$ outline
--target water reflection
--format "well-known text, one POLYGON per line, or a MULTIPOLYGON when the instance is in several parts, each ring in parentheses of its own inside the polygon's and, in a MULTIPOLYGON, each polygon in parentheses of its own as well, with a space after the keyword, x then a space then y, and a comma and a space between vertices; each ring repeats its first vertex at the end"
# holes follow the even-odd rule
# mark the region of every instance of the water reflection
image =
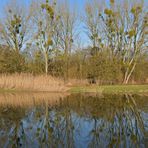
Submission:
POLYGON ((4 94, 0 94, 0 101, 0 147, 49 147, 53 148, 56 147, 60 148, 62 147, 66 148, 81 147, 95 147, 93 148, 104 147, 146 147, 148 139, 148 96, 128 95, 112 95, 82 94, 74 94, 70 95, 66 94, 65 95, 57 94, 10 94, 8 95, 4 94))

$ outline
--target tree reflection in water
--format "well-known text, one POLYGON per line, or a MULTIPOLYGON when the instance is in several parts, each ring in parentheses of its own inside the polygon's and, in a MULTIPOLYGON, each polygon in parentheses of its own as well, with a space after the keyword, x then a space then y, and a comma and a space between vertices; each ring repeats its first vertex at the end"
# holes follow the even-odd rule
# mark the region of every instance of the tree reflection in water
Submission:
POLYGON ((146 118, 148 115, 148 111, 147 109, 148 105, 147 96, 129 95, 106 95, 98 96, 100 95, 80 94, 73 94, 63 98, 57 100, 56 103, 52 104, 44 99, 44 104, 43 102, 39 105, 25 106, 19 107, 11 105, 7 106, 3 104, 0 109, 0 147, 52 147, 50 148, 59 147, 71 148, 76 147, 142 147, 146 147, 147 136, 148 130, 148 122, 146 118))

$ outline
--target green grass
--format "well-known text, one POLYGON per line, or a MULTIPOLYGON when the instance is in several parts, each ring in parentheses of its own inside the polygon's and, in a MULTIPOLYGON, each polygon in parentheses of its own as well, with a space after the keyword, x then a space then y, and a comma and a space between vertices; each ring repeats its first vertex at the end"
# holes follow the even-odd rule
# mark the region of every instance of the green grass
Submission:
POLYGON ((84 92, 93 92, 98 93, 96 92, 101 93, 109 93, 113 94, 124 93, 135 93, 133 94, 140 93, 148 93, 148 85, 111 85, 99 86, 95 85, 97 86, 87 86, 81 87, 77 86, 79 87, 74 87, 70 89, 70 92, 79 92, 77 93, 84 92))
POLYGON ((16 90, 13 89, 6 89, 0 88, 0 92, 12 92, 16 90))
MULTIPOLYGON (((68 90, 68 92, 75 93, 83 93, 87 92, 94 93, 102 93, 115 94, 119 94, 130 93, 135 94, 144 93, 148 93, 148 85, 105 85, 101 86, 95 85, 90 86, 92 85, 88 86, 79 86, 73 87, 68 90)), ((21 90, 9 89, 1 89, 0 87, 0 92, 21 92, 21 90)))

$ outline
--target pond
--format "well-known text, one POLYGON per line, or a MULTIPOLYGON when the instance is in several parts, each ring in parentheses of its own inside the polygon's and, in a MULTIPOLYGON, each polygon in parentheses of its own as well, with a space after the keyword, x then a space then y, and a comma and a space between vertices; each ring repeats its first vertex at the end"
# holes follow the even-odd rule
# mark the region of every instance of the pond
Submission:
POLYGON ((5 148, 14 147, 37 148, 51 147, 52 148, 89 148, 123 147, 132 148, 139 147, 143 148, 148 146, 148 95, 133 95, 129 94, 121 95, 90 94, 91 93, 79 94, 59 94, 37 93, 10 93, 4 93, 0 95, 0 147, 5 148))

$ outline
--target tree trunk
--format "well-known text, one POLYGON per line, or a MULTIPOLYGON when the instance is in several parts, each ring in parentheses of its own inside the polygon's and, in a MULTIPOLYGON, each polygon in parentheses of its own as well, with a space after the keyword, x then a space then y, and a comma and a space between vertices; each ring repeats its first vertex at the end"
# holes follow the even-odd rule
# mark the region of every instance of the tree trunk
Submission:
POLYGON ((45 72, 47 76, 48 73, 48 53, 45 53, 45 72))
POLYGON ((136 64, 135 62, 130 72, 129 69, 127 70, 125 76, 123 84, 128 84, 130 78, 136 66, 136 64), (128 73, 128 71, 129 71, 129 72, 128 73))
POLYGON ((64 71, 64 81, 67 82, 68 82, 69 73, 68 69, 69 71, 69 63, 68 54, 65 54, 65 64, 64 68, 65 66, 64 71))
POLYGON ((127 84, 135 68, 136 64, 135 62, 130 72, 127 77, 126 82, 125 80, 125 84, 127 84))
POLYGON ((68 82, 69 73, 68 69, 69 71, 69 59, 68 55, 69 57, 68 44, 68 39, 66 39, 65 46, 65 51, 64 55, 65 53, 64 57, 65 61, 64 59, 65 64, 64 69, 64 81, 67 82, 68 82))
POLYGON ((124 85, 126 83, 126 79, 128 74, 129 68, 127 68, 124 78, 123 83, 124 85))

